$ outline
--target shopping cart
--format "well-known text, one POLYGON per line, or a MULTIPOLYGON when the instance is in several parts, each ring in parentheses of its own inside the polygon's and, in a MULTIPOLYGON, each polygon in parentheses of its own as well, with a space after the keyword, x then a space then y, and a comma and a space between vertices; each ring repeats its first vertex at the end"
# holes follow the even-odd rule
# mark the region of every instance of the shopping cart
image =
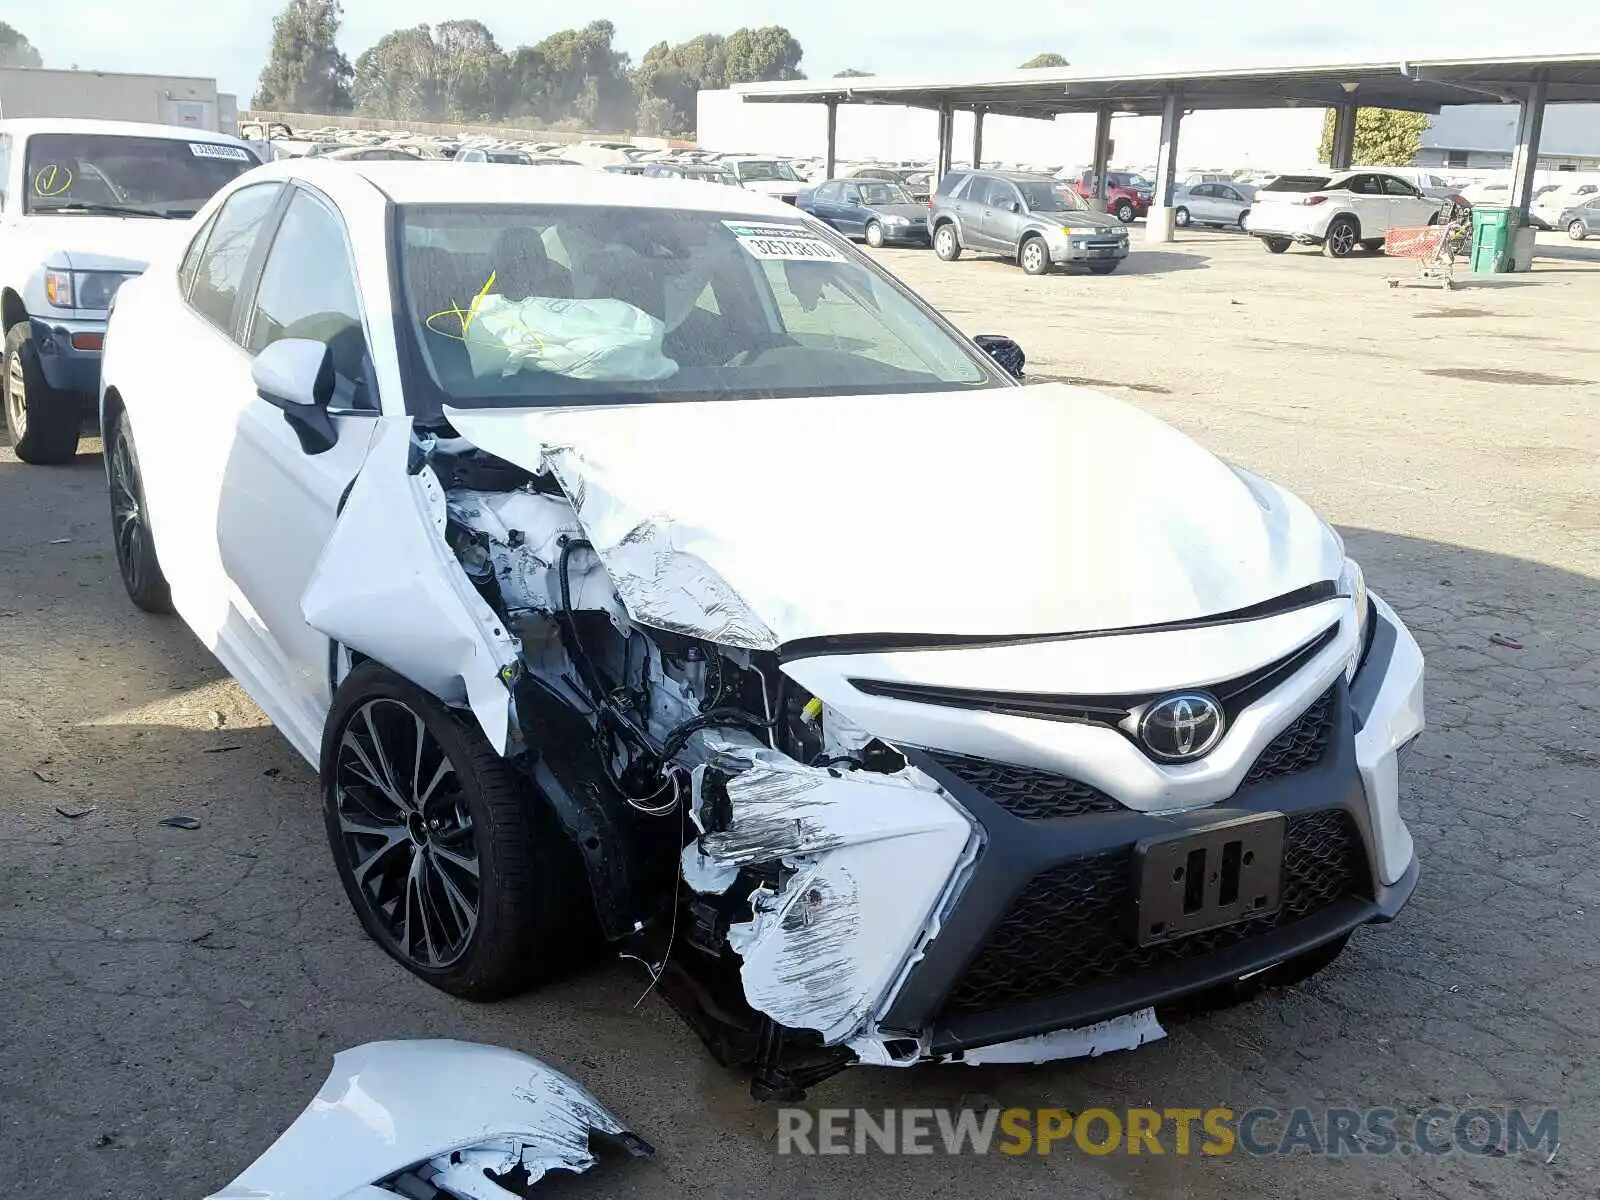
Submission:
MULTIPOLYGON (((1469 258, 1472 233, 1470 205, 1460 200, 1453 200, 1442 209, 1439 222, 1431 226, 1390 229, 1385 239, 1385 255, 1391 258, 1408 258, 1418 261, 1417 281, 1427 283, 1439 283, 1447 290, 1454 288, 1454 266, 1457 258, 1469 258)), ((1403 279, 1391 276, 1387 281, 1391 288, 1399 287, 1403 279)))

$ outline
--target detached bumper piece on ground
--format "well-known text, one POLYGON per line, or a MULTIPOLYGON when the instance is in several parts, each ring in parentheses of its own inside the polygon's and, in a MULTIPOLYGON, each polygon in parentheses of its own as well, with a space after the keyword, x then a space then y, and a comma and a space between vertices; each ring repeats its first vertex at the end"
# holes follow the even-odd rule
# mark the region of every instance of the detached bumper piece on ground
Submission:
POLYGON ((654 1152, 576 1082, 533 1058, 496 1047, 441 1040, 370 1043, 338 1054, 329 1077, 305 1111, 258 1160, 209 1200, 378 1200, 399 1195, 414 1200, 511 1200, 531 1194, 530 1189, 551 1171, 583 1172, 595 1164, 594 1148, 612 1148, 641 1158, 654 1152))

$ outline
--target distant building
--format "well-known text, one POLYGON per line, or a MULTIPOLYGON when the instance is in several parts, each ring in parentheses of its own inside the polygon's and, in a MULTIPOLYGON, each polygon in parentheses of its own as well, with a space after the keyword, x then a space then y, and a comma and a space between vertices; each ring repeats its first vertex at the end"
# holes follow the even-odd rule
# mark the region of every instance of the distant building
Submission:
POLYGON ((211 131, 220 130, 219 96, 216 81, 210 78, 46 69, 0 68, 0 119, 35 117, 116 119, 184 126, 211 131))
MULTIPOLYGON (((1414 161, 1417 166, 1465 169, 1510 168, 1520 110, 1513 103, 1446 107, 1422 136, 1422 147, 1414 161)), ((1548 170, 1575 171, 1600 169, 1600 105, 1550 104, 1545 114, 1538 166, 1548 170)))

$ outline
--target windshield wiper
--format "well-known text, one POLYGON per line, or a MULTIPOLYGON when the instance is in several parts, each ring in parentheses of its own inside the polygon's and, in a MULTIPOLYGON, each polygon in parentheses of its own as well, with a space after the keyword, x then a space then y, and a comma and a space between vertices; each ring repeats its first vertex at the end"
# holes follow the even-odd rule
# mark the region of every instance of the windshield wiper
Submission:
POLYGON ((63 213, 83 213, 160 218, 163 214, 147 208, 115 204, 71 202, 57 205, 35 206, 34 212, 63 213))

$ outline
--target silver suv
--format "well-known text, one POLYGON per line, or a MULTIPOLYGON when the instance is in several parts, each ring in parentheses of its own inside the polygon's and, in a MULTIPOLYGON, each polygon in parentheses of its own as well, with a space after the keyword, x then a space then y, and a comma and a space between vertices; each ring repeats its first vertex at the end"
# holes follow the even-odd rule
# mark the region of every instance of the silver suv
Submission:
POLYGON ((930 227, 934 248, 941 260, 954 261, 965 251, 999 253, 1016 261, 1028 275, 1043 275, 1054 265, 1082 264, 1095 274, 1110 274, 1130 251, 1127 228, 1113 216, 1093 211, 1068 183, 1037 173, 956 170, 946 174, 931 202, 930 227))

